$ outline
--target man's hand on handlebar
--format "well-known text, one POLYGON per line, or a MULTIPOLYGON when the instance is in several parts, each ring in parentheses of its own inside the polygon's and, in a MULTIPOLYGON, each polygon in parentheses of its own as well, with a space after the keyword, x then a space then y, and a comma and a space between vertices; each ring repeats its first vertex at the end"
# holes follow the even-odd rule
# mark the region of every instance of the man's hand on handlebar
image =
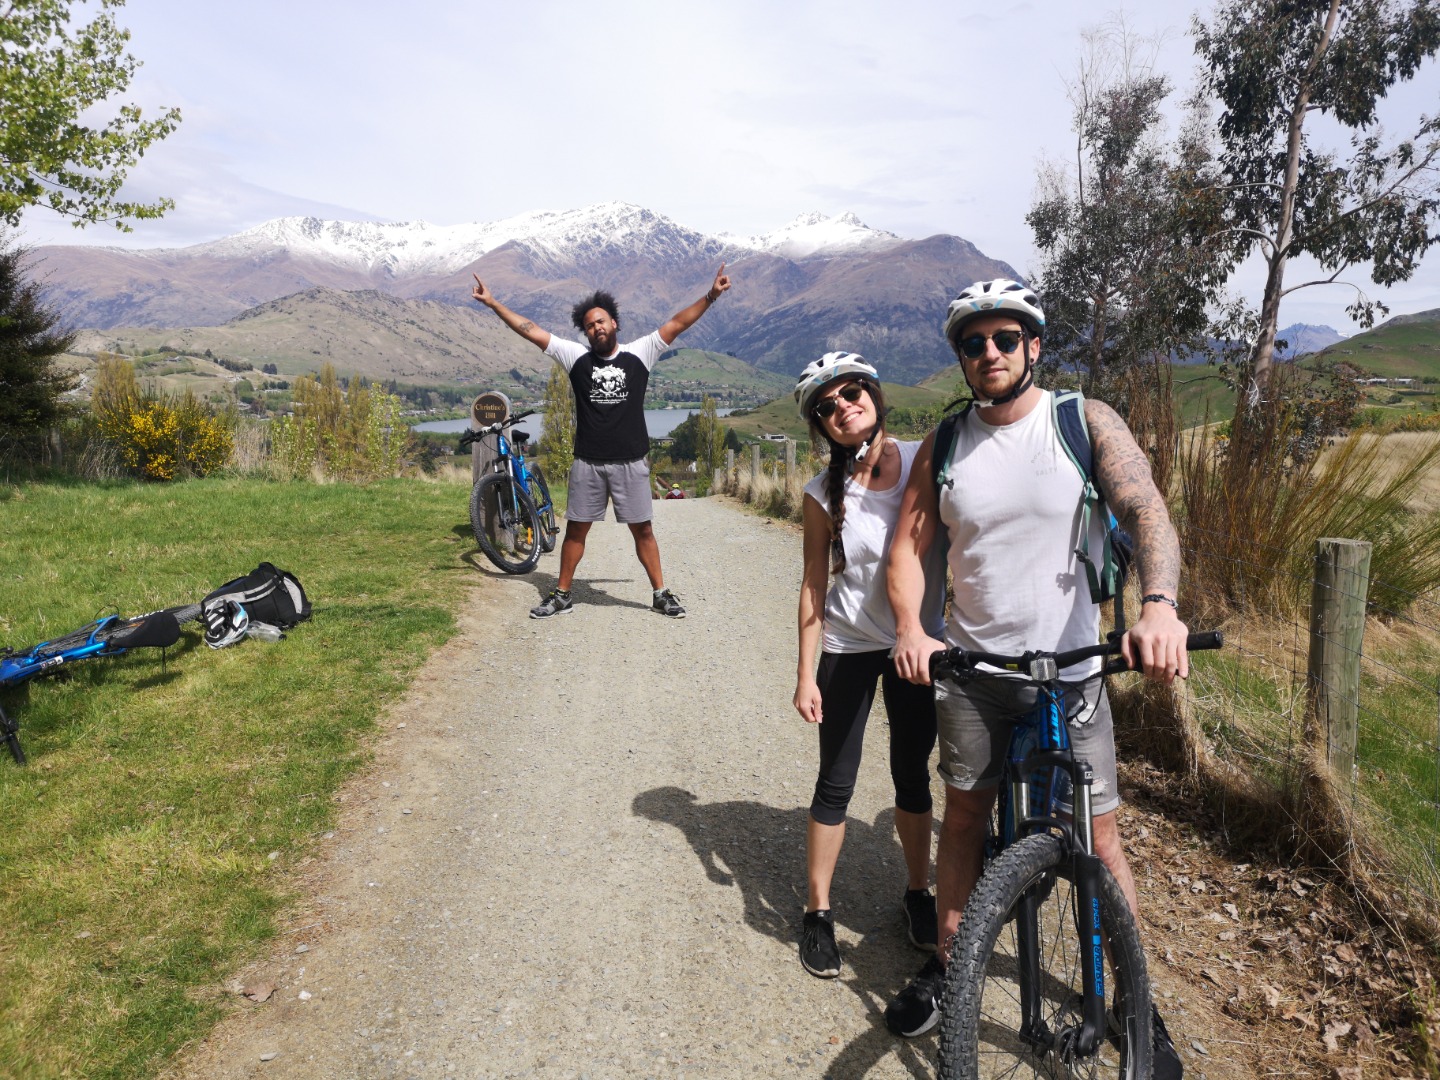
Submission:
POLYGON ((1121 653, 1131 668, 1142 670, 1147 677, 1170 684, 1177 678, 1188 678, 1188 657, 1186 649, 1187 627, 1179 619, 1175 609, 1164 603, 1149 603, 1142 607, 1140 620, 1121 638, 1121 653))
POLYGON ((921 685, 931 684, 930 663, 932 654, 947 649, 945 644, 920 632, 898 634, 896 644, 891 654, 898 674, 908 681, 921 685))

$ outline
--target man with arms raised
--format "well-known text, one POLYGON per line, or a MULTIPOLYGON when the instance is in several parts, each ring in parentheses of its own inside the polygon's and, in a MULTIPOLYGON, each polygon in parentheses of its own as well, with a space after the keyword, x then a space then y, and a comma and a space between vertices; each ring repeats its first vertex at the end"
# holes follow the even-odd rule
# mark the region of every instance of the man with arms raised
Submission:
MULTIPOLYGON (((970 285, 949 307, 944 328, 976 403, 955 427, 947 484, 936 491, 934 431, 920 447, 902 503, 889 563, 889 593, 897 622, 896 669, 903 678, 928 684, 930 656, 947 645, 925 635, 919 616, 924 586, 921 557, 945 537, 955 596, 945 635, 949 645, 1009 655, 1032 649, 1060 651, 1093 644, 1099 640, 1099 614, 1075 548, 1101 551, 1104 537, 1092 535, 1086 545, 1077 537, 1082 481, 1063 446, 1049 393, 1031 379, 1045 324, 1038 296, 1017 282, 1002 279, 970 285)), ((981 870, 983 844, 1008 742, 1007 718, 1025 712, 1030 703, 999 680, 986 679, 960 686, 948 683, 936 689, 941 771, 947 795, 937 859, 937 898, 940 950, 886 1010, 887 1026, 901 1036, 917 1035, 935 1025, 948 945, 981 870)), ((1121 418, 1107 404, 1086 399, 1084 407, 1099 488, 1134 542, 1143 596, 1140 618, 1123 640, 1123 655, 1149 677, 1167 682, 1187 676, 1186 629, 1176 614, 1179 544, 1147 460, 1121 418)), ((1116 828, 1117 791, 1112 721, 1096 661, 1062 672, 1068 681, 1085 681, 1085 706, 1071 723, 1072 746, 1094 769, 1094 848, 1136 910, 1136 889, 1116 828)), ((1156 1078, 1178 1080, 1182 1066, 1157 1012, 1154 1018, 1156 1078)), ((1102 515, 1094 514, 1091 529, 1103 529, 1102 515)))
POLYGON ((592 523, 604 519, 607 503, 613 501, 617 520, 627 524, 633 536, 636 553, 653 587, 652 610, 672 618, 684 618, 685 611, 672 591, 664 586, 658 545, 653 532, 648 460, 649 440, 643 412, 649 372, 662 353, 731 287, 722 263, 708 292, 643 339, 623 345, 618 343, 618 305, 608 292, 597 292, 575 304, 571 321, 585 335, 589 348, 555 336, 505 307, 476 275, 472 297, 495 312, 508 327, 560 363, 568 373, 576 398, 575 460, 569 477, 566 529, 561 548, 561 566, 555 590, 531 612, 531 618, 547 618, 572 611, 571 587, 592 523))

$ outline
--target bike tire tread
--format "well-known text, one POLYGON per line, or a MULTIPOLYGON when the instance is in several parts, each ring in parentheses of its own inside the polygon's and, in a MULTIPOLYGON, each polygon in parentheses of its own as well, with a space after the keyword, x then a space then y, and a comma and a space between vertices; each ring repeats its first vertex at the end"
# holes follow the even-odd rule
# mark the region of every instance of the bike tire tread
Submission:
POLYGON ((523 486, 516 484, 512 477, 502 472, 484 476, 472 489, 470 508, 472 530, 481 549, 490 561, 507 573, 519 575, 532 571, 538 563, 541 551, 538 539, 541 527, 532 499, 523 486), (531 547, 519 558, 512 558, 505 554, 486 529, 486 499, 493 490, 497 500, 508 498, 513 493, 521 514, 528 522, 532 535, 531 547))
MULTIPOLYGON (((940 1027, 940 1080, 958 1080, 981 1075, 978 1050, 983 1018, 981 1008, 989 962, 1009 914, 1023 892, 1048 871, 1066 879, 1069 864, 1062 841, 1054 835, 1035 835, 1020 840, 1006 848, 988 865, 970 897, 952 947, 943 990, 940 1027)), ((1147 1078, 1151 1075, 1152 1041, 1149 980, 1138 929, 1121 889, 1110 871, 1102 866, 1099 887, 1102 915, 1113 958, 1113 986, 1124 991, 1131 1048, 1121 1053, 1125 1077, 1147 1078)), ((1076 1077, 1094 1074, 1094 1069, 1065 1073, 1076 1077)))

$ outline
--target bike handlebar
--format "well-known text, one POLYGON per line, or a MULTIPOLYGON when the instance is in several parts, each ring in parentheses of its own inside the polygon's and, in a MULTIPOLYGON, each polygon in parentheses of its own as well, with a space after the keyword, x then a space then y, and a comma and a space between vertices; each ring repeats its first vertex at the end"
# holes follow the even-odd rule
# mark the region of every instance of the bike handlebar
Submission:
POLYGON ((459 448, 463 450, 472 443, 489 435, 497 433, 507 427, 512 427, 520 421, 535 414, 536 410, 530 409, 512 415, 506 419, 487 426, 483 428, 467 430, 461 435, 459 448))
MULTIPOLYGON (((975 673, 980 663, 1022 673, 1039 682, 1057 678, 1059 670, 1091 658, 1119 656, 1122 647, 1117 640, 1057 653, 1034 651, 1019 655, 995 654, 956 647, 933 653, 930 659, 931 681, 943 677, 975 673)), ((1220 649, 1223 644, 1223 634, 1220 630, 1188 634, 1186 645, 1187 652, 1220 649)), ((1106 665, 1103 670, 1107 675, 1131 669, 1122 659, 1106 665)))

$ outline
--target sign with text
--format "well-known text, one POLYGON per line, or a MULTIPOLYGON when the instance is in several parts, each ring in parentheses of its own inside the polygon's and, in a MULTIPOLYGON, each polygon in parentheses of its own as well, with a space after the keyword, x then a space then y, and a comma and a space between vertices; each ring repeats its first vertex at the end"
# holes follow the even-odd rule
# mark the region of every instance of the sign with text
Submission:
POLYGON ((477 429, 492 425, 509 417, 511 410, 511 403, 507 395, 498 391, 489 391, 479 395, 472 404, 471 409, 472 428, 477 429))

